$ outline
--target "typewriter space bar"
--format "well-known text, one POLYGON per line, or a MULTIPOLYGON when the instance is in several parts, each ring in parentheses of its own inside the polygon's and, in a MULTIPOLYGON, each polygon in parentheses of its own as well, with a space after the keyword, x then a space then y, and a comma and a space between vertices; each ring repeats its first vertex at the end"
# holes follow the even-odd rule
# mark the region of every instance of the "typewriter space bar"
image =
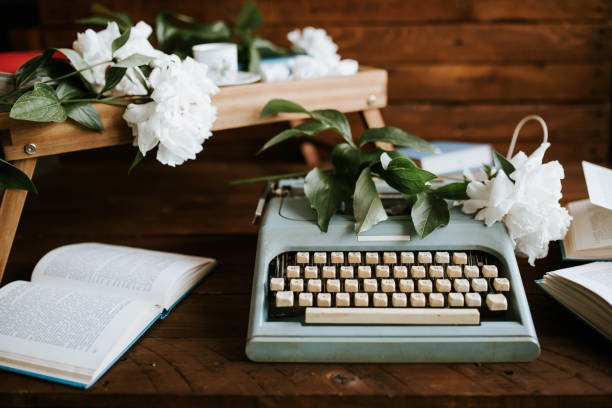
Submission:
POLYGON ((455 309, 415 308, 342 308, 308 307, 305 313, 305 322, 313 324, 357 324, 380 325, 478 325, 480 316, 478 309, 469 308, 455 309))

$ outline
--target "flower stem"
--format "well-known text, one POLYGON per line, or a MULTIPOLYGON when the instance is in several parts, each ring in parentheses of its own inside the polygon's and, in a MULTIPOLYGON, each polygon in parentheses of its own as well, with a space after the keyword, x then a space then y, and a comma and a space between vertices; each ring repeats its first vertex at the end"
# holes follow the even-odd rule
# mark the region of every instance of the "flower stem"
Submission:
MULTIPOLYGON (((282 174, 278 175, 264 176, 257 177, 245 179, 239 179, 230 181, 229 184, 231 186, 258 182, 265 181, 273 181, 282 179, 287 178, 298 178, 306 176, 310 170, 304 171, 299 172, 282 174)), ((322 169, 323 172, 329 172, 333 170, 331 167, 326 169, 322 169)))

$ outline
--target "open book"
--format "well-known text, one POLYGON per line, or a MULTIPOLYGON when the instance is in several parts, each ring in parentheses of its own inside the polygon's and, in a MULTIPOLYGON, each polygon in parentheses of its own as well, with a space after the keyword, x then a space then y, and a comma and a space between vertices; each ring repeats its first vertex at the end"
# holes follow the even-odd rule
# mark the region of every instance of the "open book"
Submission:
POLYGON ((30 282, 16 281, 0 288, 0 368, 86 388, 90 386, 159 318, 163 318, 217 263, 214 259, 94 243, 83 243, 60 247, 46 254, 35 266, 30 282))
POLYGON ((594 262, 587 264, 546 273, 542 279, 536 282, 542 289, 597 330, 603 334, 612 341, 612 262, 594 262))
POLYGON ((573 219, 569 229, 562 243, 562 251, 564 259, 585 260, 612 260, 612 210, 596 205, 592 204, 589 199, 568 203, 568 210, 573 219))

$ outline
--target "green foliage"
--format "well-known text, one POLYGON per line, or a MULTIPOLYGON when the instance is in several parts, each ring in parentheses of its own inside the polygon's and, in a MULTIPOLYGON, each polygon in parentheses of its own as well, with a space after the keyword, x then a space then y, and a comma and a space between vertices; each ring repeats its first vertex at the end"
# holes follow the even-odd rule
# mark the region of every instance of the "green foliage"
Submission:
POLYGON ((27 82, 36 77, 37 72, 48 63, 52 56, 54 51, 51 49, 49 49, 44 51, 42 55, 34 57, 25 63, 15 72, 14 76, 15 88, 19 88, 26 84, 27 82))
POLYGON ((104 128, 100 117, 97 111, 90 102, 77 102, 75 103, 70 103, 63 105, 68 117, 84 127, 98 131, 104 130, 104 128))
POLYGON ((128 14, 124 12, 110 9, 98 3, 93 3, 90 8, 92 13, 97 14, 93 16, 77 20, 77 23, 84 24, 90 24, 106 26, 109 22, 114 21, 117 23, 121 31, 125 31, 132 26, 132 21, 128 14))
POLYGON ((245 34, 249 34, 253 31, 259 28, 264 25, 264 20, 262 15, 258 8, 253 0, 247 0, 244 4, 242 8, 236 18, 234 30, 238 33, 243 35, 245 34))
POLYGON ((503 170, 507 176, 508 176, 515 171, 515 168, 512 163, 503 156, 497 152, 494 152, 494 156, 495 166, 499 169, 503 170))
POLYGON ((37 193, 36 187, 27 175, 19 169, 6 161, 0 159, 0 187, 8 189, 18 189, 27 191, 37 193))
POLYGON ((170 54, 175 54, 182 58, 192 55, 192 47, 198 44, 216 42, 226 42, 231 40, 231 31, 228 25, 224 22, 218 21, 208 24, 204 24, 189 16, 169 11, 165 11, 159 13, 156 17, 156 35, 159 49, 170 54))
POLYGON ((110 90, 114 88, 121 80, 127 71, 127 68, 123 67, 118 67, 114 66, 109 68, 105 72, 105 84, 103 88, 100 92, 100 96, 101 95, 110 90))
POLYGON ((49 85, 42 83, 37 83, 32 91, 26 92, 14 103, 9 116, 14 119, 42 122, 60 122, 66 120, 67 115, 54 89, 49 85))
POLYGON ((131 27, 128 27, 119 37, 113 40, 111 46, 112 54, 116 53, 115 52, 126 44, 129 38, 131 30, 131 27))
POLYGON ((139 165, 142 160, 143 160, 145 156, 141 153, 140 149, 137 149, 137 152, 135 157, 129 169, 128 170, 128 174, 129 174, 133 171, 135 167, 139 165))
MULTIPOLYGON (((418 236, 424 237, 439 227, 447 224, 450 216, 445 199, 464 199, 467 183, 453 183, 437 189, 432 189, 429 183, 436 175, 421 169, 411 160, 397 151, 385 151, 377 147, 371 150, 362 150, 368 143, 383 142, 410 147, 426 151, 435 151, 434 147, 426 141, 390 126, 366 130, 356 145, 353 141, 348 121, 344 114, 335 110, 322 110, 310 111, 295 102, 282 99, 273 99, 268 102, 261 111, 261 117, 282 113, 303 114, 308 115, 312 120, 282 132, 272 138, 262 147, 258 153, 295 136, 304 135, 312 136, 325 130, 334 130, 346 140, 333 148, 331 159, 333 168, 328 170, 313 169, 305 177, 305 193, 312 207, 317 213, 317 224, 322 231, 327 231, 331 217, 340 209, 343 202, 349 207, 351 198, 356 232, 358 234, 368 230, 381 221, 388 218, 372 177, 381 178, 398 191, 413 205, 412 216, 418 236)), ((246 182, 277 179, 281 176, 248 179, 246 182)))
POLYGON ((76 70, 81 71, 79 74, 85 81, 88 85, 94 82, 93 74, 91 70, 87 69, 88 65, 83 59, 79 53, 72 49, 60 48, 55 49, 60 52, 66 56, 72 64, 76 70))

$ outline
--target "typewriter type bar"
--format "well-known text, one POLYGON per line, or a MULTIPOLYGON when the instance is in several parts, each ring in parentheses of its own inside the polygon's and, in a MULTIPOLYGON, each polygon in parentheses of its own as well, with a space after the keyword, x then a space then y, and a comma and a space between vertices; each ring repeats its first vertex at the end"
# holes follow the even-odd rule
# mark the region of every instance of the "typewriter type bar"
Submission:
POLYGON ((372 308, 330 308, 308 307, 305 312, 305 322, 315 324, 361 324, 406 325, 478 325, 480 322, 480 314, 478 310, 473 308, 461 309, 406 308, 388 308, 384 309, 372 308))

